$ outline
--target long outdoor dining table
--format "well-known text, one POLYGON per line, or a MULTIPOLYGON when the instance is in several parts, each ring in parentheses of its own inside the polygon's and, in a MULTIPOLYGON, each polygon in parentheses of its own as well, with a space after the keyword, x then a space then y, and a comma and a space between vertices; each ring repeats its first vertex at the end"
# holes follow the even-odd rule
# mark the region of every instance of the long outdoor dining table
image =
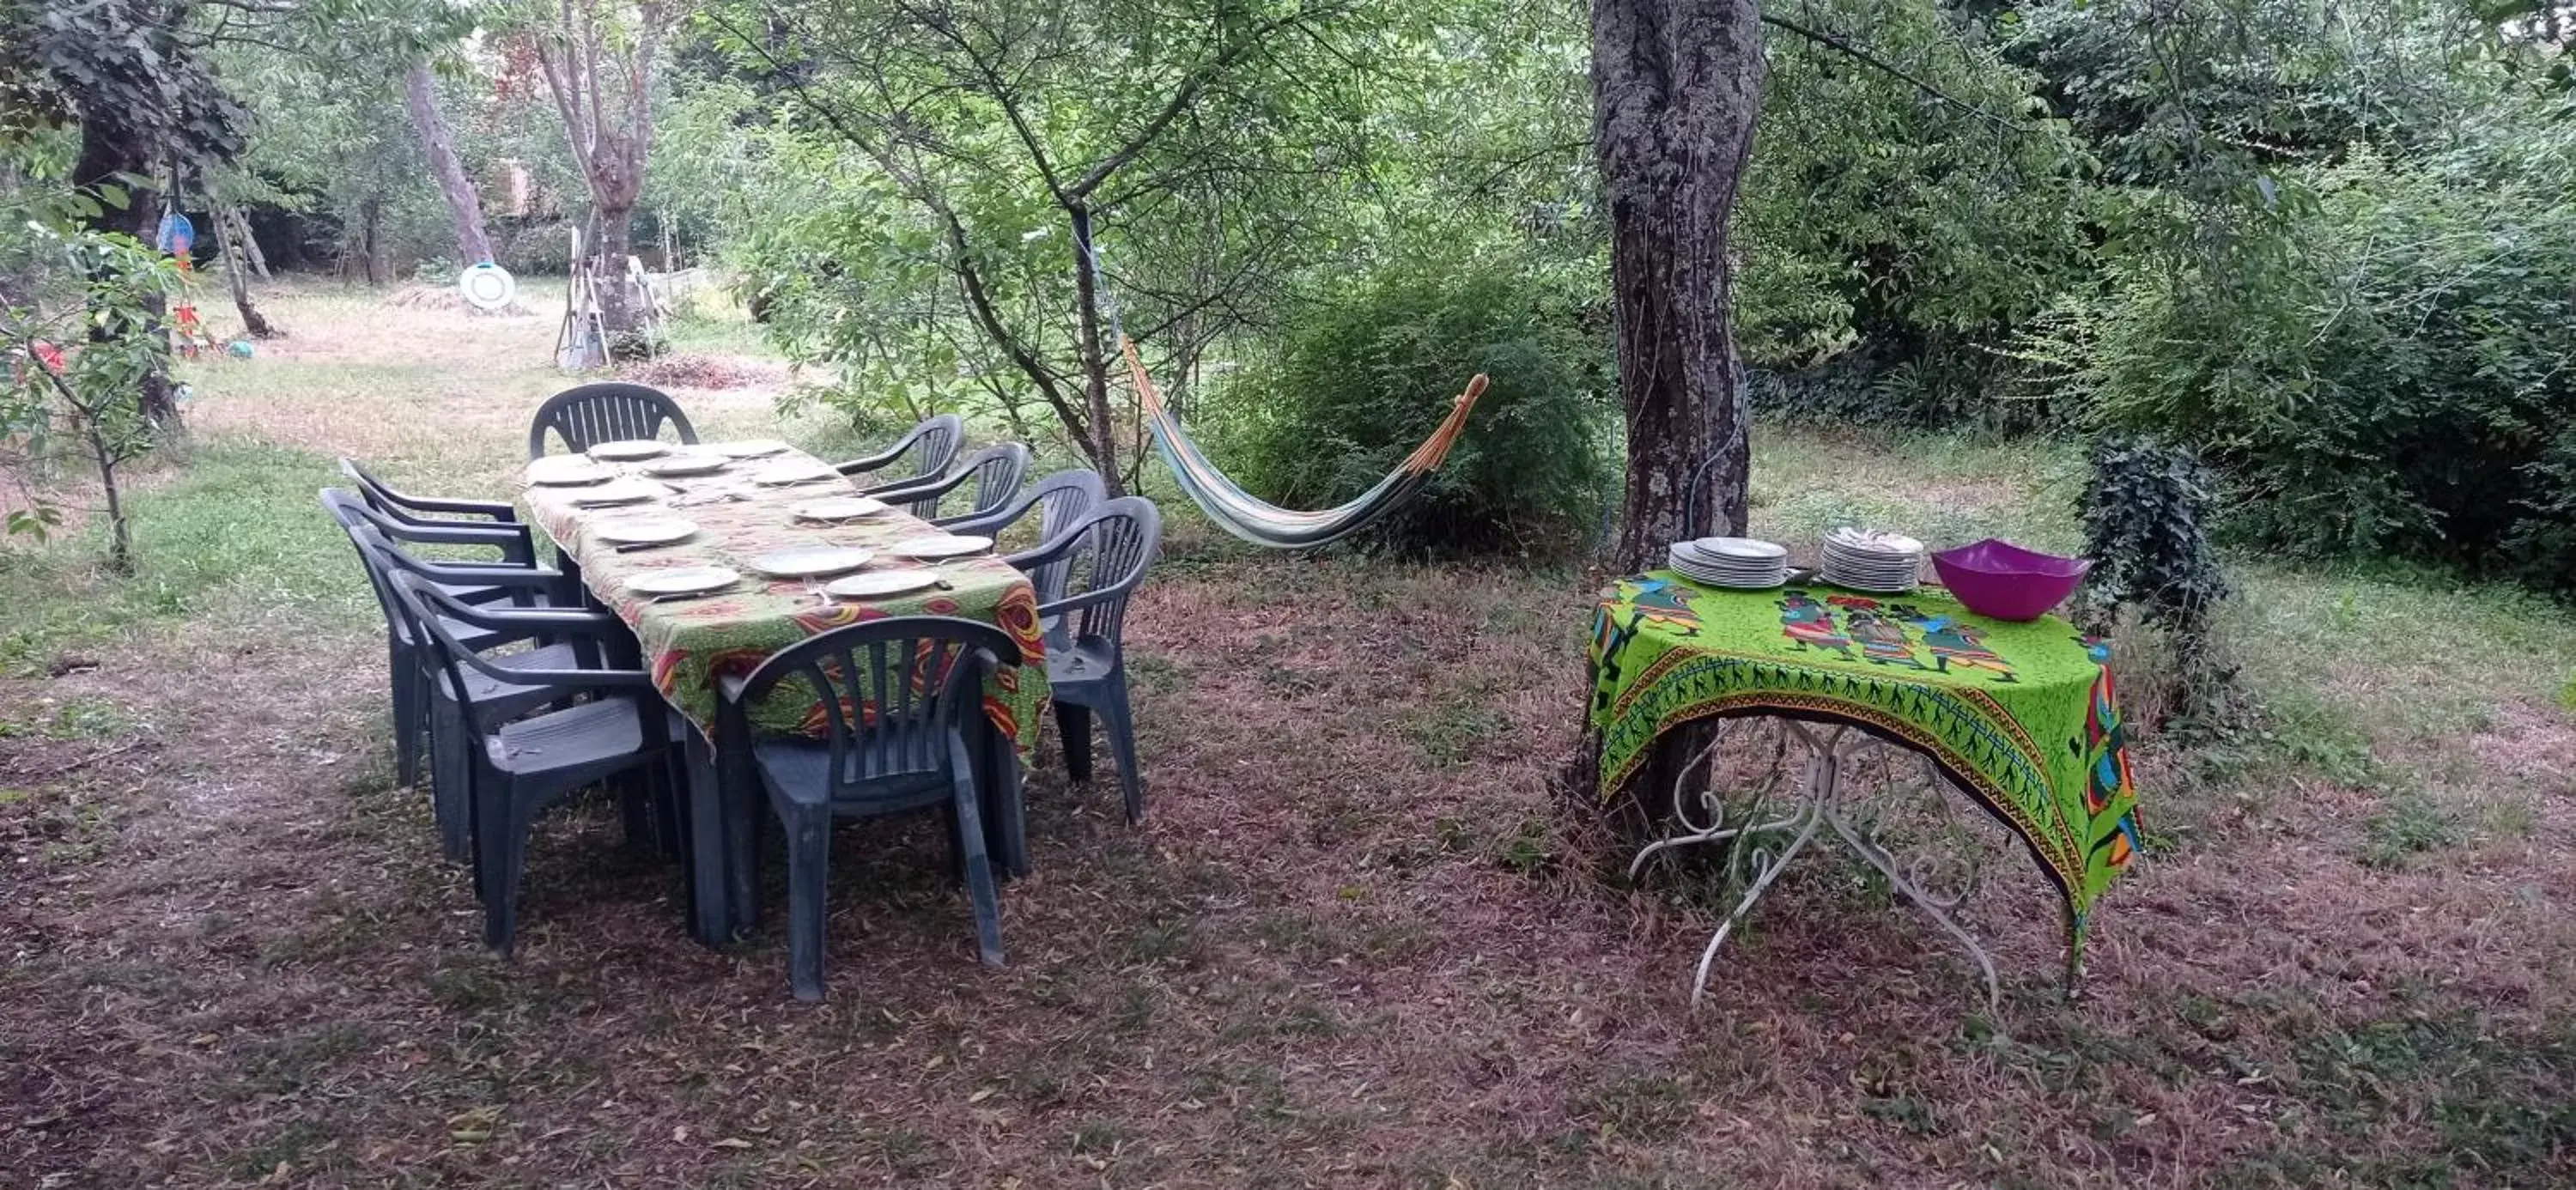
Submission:
MULTIPOLYGON (((720 685, 749 674, 775 652, 816 634, 893 615, 953 616, 997 625, 1021 646, 1024 661, 991 674, 984 691, 986 746, 978 750, 988 797, 999 787, 1016 790, 1019 756, 1034 750, 1037 723, 1047 703, 1045 653, 1034 588, 1025 574, 991 554, 933 562, 891 557, 888 546, 941 531, 896 507, 856 520, 825 523, 802 519, 793 510, 818 498, 856 495, 856 486, 843 477, 791 485, 762 484, 754 477, 800 469, 829 473, 820 459, 792 449, 732 462, 716 474, 658 479, 624 468, 662 493, 650 501, 604 507, 583 507, 583 486, 529 486, 524 497, 533 521, 552 538, 568 571, 576 572, 593 599, 633 628, 644 666, 667 701, 689 722, 692 933, 714 945, 748 925, 753 901, 750 839, 763 811, 756 778, 738 756, 718 756, 720 685), (876 553, 867 570, 920 567, 937 571, 942 585, 886 598, 851 600, 821 594, 819 579, 767 577, 755 571, 753 560, 776 551, 815 546, 859 547, 876 553), (628 581, 650 570, 722 565, 743 575, 735 588, 703 597, 658 601, 630 592, 628 581), (686 518, 697 530, 682 542, 625 552, 602 537, 602 524, 646 514, 686 518)), ((763 732, 820 732, 821 707, 776 699, 752 709, 751 720, 763 732)), ((1014 795, 991 816, 997 852, 1013 871, 1023 866, 1014 795)))

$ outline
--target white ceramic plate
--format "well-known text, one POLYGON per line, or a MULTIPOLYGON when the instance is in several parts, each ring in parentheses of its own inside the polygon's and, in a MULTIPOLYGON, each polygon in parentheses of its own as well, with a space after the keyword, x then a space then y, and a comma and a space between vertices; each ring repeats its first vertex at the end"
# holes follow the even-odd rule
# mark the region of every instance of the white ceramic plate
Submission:
POLYGON ((638 595, 657 596, 701 593, 723 588, 739 581, 741 576, 734 570, 719 566, 657 568, 629 576, 625 588, 638 595))
POLYGON ((777 454, 790 449, 789 444, 775 439, 758 439, 745 441, 715 444, 707 448, 731 458, 754 458, 777 454))
POLYGON ((789 460, 770 465, 752 476, 752 481, 759 484, 773 486, 830 478, 839 478, 838 473, 828 467, 803 461, 789 460))
POLYGON ((710 474, 724 469, 732 461, 721 455, 690 453, 680 453, 657 458, 643 463, 640 469, 647 474, 674 477, 710 474))
POLYGON ((592 458, 603 461, 632 461, 656 457, 669 452, 669 444, 654 440, 617 440, 593 445, 587 452, 592 458))
POLYGON ((1886 554, 1920 554, 1924 547, 1920 541, 1909 536, 1891 532, 1861 529, 1845 526, 1832 531, 1825 539, 1827 545, 1840 545, 1853 547, 1862 552, 1886 554))
POLYGON ((819 499, 799 504, 792 509, 793 515, 802 519, 832 522, 851 520, 878 514, 889 510, 890 506, 871 497, 854 496, 819 499))
POLYGON ((906 569, 855 574, 834 580, 823 588, 826 593, 835 597, 859 599, 880 598, 931 587, 941 581, 937 572, 924 569, 906 569))
POLYGON ((665 493, 663 488, 631 479, 621 479, 582 490, 570 498, 577 507, 592 508, 652 501, 665 493))
POLYGON ((601 483, 615 477, 615 472, 579 455, 554 455, 533 460, 527 465, 526 476, 529 483, 544 486, 577 486, 601 483))
POLYGON ((1787 553, 1785 546, 1758 539, 1735 537, 1712 537, 1700 539, 1693 543, 1700 554, 1711 559, 1767 561, 1786 559, 1787 553))
POLYGON ((775 551, 753 559, 749 565, 757 572, 774 577, 799 578, 845 573, 866 565, 874 556, 871 551, 854 547, 812 546, 775 551))
POLYGON ((698 526, 684 518, 664 516, 639 515, 603 520, 595 526, 594 532, 601 540, 618 545, 655 545, 681 541, 696 532, 698 526))
POLYGON ((994 539, 985 536, 940 534, 911 538, 898 542, 889 547, 889 552, 895 555, 924 560, 932 560, 959 557, 980 553, 991 548, 994 539))

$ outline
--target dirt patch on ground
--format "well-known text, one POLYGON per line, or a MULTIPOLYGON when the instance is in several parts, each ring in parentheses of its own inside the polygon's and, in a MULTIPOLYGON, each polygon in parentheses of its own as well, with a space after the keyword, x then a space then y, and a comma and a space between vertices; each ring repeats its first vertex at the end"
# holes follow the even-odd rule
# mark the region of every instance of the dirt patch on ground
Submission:
POLYGON ((760 387, 775 391, 789 382, 789 369, 774 361, 727 355, 677 354, 620 368, 620 378, 659 387, 716 390, 760 387))
MULTIPOLYGON (((2044 881, 2013 853, 1967 915, 2005 964, 2008 1005, 1997 1020, 1979 1013, 1973 973, 1932 930, 1830 861, 1804 865, 1765 906, 1695 1013, 1683 996, 1712 912, 1670 881, 1614 892, 1562 848, 1545 777, 1573 736, 1584 587, 1488 571, 1262 559, 1193 565, 1150 586, 1131 619, 1153 821, 1130 831, 1111 787, 1068 789, 1050 749, 1032 788, 1037 874, 1005 893, 1008 969, 978 969, 936 839, 920 826, 845 830, 836 848, 830 1003, 809 1009, 787 999, 776 928, 721 955, 685 941, 675 869, 622 848, 609 812, 579 809, 541 832, 517 962, 482 955, 469 882, 437 858, 421 798, 386 784, 379 655, 365 639, 222 651, 199 641, 155 662, 76 675, 52 697, 120 692, 159 733, 147 747, 44 780, 52 839, 8 857, 36 891, 5 916, 12 1099, 0 1129, 11 1167, 93 1184, 375 1184, 409 1178, 652 1181, 1377 1185, 1754 1179, 1777 1184, 2282 1180, 2264 1172, 2304 1152, 2391 1163, 2453 1137, 2425 1105, 2457 1100, 2439 1065, 2353 1067, 2368 1021, 2415 1021, 2424 1047, 2520 1038, 2545 1057, 2569 1006, 2567 883, 2542 853, 2373 875, 2321 840, 2366 803, 2332 798, 2147 861, 2102 907, 2085 1002, 2056 1000, 2057 925, 2044 881), (2347 1086, 2364 1088, 2342 1125, 2316 1114, 2347 1086)), ((80 759, 52 745, 0 760, 0 773, 80 759)), ((2510 1181, 2565 1171, 2543 1148, 2510 1181)), ((2500 1054, 2502 1077, 2549 1078, 2500 1054)))

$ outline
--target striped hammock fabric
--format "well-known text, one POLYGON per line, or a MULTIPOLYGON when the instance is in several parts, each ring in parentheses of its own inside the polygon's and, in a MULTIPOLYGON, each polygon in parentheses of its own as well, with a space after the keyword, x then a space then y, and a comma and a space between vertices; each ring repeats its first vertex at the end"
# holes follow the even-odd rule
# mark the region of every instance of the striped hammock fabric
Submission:
POLYGON ((1285 509, 1253 497, 1223 475, 1187 435, 1177 418, 1164 406, 1133 342, 1122 338, 1122 348, 1157 448, 1182 488, 1219 526, 1247 541, 1270 548, 1291 549, 1318 547, 1356 532, 1414 496, 1443 462, 1463 431, 1470 411, 1489 383, 1483 374, 1473 377, 1439 427, 1391 473, 1366 492, 1342 505, 1319 511, 1285 509))

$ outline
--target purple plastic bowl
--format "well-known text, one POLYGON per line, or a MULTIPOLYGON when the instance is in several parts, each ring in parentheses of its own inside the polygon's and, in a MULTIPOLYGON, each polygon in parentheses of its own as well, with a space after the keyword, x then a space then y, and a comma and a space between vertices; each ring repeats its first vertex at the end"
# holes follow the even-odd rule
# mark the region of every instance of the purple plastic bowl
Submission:
POLYGON ((2003 621, 2030 621, 2045 615, 2073 593, 2093 563, 2088 559, 2067 558, 2032 551, 1998 539, 1987 540, 1932 554, 1933 565, 1943 584, 1972 612, 2003 621))

